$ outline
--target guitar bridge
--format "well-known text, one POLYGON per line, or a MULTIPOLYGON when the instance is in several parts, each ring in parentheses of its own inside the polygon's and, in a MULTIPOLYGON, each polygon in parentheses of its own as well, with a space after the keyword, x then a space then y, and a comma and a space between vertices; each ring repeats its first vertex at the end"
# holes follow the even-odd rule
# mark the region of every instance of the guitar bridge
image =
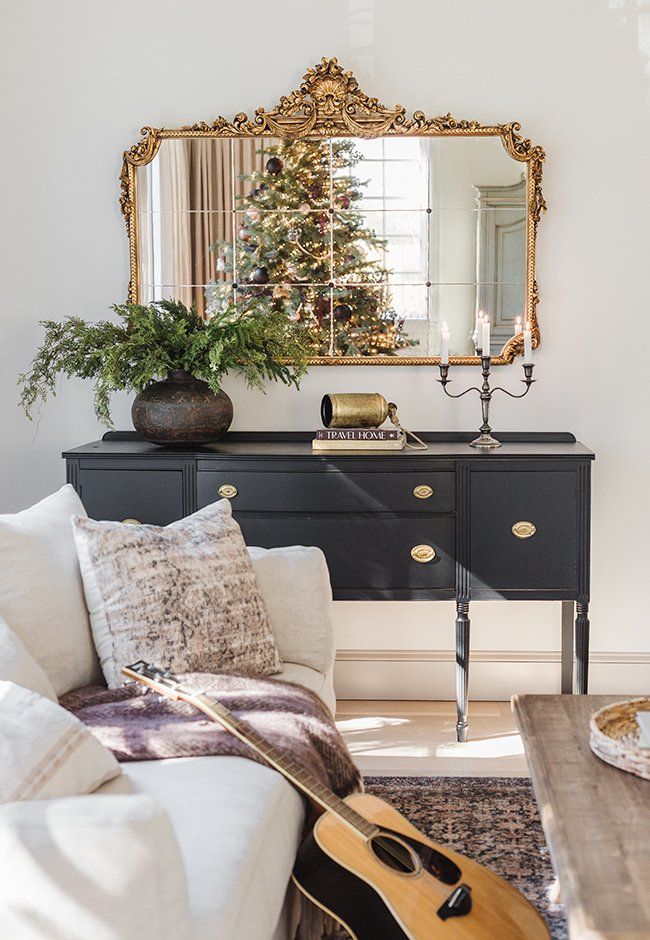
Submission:
POLYGON ((469 913, 472 907, 471 888, 464 884, 458 886, 440 907, 437 912, 438 917, 444 921, 450 918, 455 917, 463 916, 469 913))

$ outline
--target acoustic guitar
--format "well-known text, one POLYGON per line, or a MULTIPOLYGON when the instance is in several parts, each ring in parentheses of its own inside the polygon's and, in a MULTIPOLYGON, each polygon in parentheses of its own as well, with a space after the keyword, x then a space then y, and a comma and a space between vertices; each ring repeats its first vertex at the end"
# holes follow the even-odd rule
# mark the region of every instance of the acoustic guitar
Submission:
POLYGON ((519 892, 500 877, 463 856, 431 841, 385 801, 362 792, 341 798, 259 736, 210 695, 200 690, 188 688, 166 671, 141 661, 122 669, 123 674, 165 696, 191 704, 248 745, 308 798, 318 817, 299 850, 292 877, 301 892, 344 927, 355 940, 511 940, 549 940, 549 932, 537 911, 519 892))

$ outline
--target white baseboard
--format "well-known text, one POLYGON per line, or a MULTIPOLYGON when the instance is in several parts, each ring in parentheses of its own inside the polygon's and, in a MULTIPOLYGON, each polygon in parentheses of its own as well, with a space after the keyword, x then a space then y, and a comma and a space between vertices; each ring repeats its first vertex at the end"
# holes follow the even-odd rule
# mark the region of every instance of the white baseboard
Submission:
MULTIPOLYGON (((335 667, 335 688, 338 699, 403 700, 450 700, 455 698, 455 653, 451 650, 350 650, 338 651, 335 667)), ((559 651, 475 650, 470 655, 470 698, 477 700, 507 700, 515 693, 560 693, 560 655, 559 651)), ((595 652, 590 655, 589 692, 605 694, 625 694, 650 693, 650 652, 595 652)))

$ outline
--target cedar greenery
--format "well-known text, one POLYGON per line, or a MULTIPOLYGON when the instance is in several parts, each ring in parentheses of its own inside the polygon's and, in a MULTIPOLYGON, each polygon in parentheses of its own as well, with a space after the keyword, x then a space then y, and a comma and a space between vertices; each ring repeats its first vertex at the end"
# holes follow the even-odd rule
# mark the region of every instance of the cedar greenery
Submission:
POLYGON ((20 375, 18 381, 22 388, 20 404, 30 421, 36 403, 56 394, 55 382, 58 375, 94 379, 94 410, 99 420, 111 428, 110 401, 112 393, 121 390, 141 391, 153 381, 165 378, 171 370, 182 369, 207 382, 213 391, 219 392, 224 375, 231 370, 240 371, 249 386, 264 390, 265 379, 297 386, 307 364, 308 344, 304 329, 290 321, 286 314, 260 302, 255 307, 247 306, 245 312, 230 305, 208 320, 202 320, 194 306, 189 309, 179 300, 161 300, 147 306, 131 303, 111 307, 122 322, 101 321, 88 323, 77 317, 67 317, 62 322, 43 320, 45 337, 27 372, 20 375))

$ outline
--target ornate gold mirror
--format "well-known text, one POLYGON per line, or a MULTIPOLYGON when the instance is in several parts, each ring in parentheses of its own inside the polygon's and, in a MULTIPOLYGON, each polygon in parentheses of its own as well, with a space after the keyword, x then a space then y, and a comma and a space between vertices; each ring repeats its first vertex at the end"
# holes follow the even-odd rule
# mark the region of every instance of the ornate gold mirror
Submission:
POLYGON ((355 77, 329 58, 308 71, 299 89, 284 97, 272 111, 258 109, 251 120, 244 114, 174 129, 143 127, 142 139, 123 155, 121 204, 130 244, 130 300, 144 303, 171 297, 195 304, 206 317, 230 302, 239 306, 281 304, 292 320, 306 324, 313 342, 312 364, 363 365, 426 365, 438 362, 441 326, 446 322, 451 336, 451 363, 476 365, 476 318, 480 313, 490 318, 493 364, 506 364, 524 349, 520 322, 530 322, 534 346, 539 343, 535 249, 537 227, 544 204, 541 185, 544 150, 521 136, 519 123, 488 125, 447 116, 428 118, 419 110, 409 117, 400 105, 390 109, 361 92, 355 77))

